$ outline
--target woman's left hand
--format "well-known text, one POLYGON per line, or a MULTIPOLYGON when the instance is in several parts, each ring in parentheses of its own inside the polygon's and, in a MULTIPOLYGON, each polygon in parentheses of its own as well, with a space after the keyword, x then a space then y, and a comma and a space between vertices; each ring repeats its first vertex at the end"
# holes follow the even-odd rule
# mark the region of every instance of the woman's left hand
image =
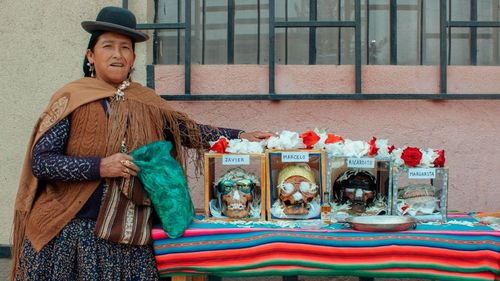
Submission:
POLYGON ((269 132, 255 131, 252 132, 244 132, 240 134, 240 139, 245 139, 249 141, 254 141, 258 142, 268 138, 275 135, 269 132))

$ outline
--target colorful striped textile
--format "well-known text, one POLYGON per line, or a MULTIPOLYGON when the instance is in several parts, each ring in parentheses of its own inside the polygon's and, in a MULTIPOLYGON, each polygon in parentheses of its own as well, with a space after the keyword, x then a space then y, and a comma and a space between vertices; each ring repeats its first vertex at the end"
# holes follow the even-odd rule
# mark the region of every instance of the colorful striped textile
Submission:
POLYGON ((169 239, 162 229, 157 228, 153 229, 154 248, 158 270, 161 276, 208 274, 224 277, 248 277, 278 275, 353 276, 384 278, 417 278, 447 280, 500 280, 500 232, 480 224, 469 216, 455 216, 448 219, 453 222, 468 222, 468 225, 453 223, 438 225, 422 224, 414 230, 401 232, 373 233, 354 231, 342 224, 335 224, 316 229, 309 224, 302 228, 290 228, 267 222, 237 224, 198 220, 187 229, 183 236, 176 239, 169 239))

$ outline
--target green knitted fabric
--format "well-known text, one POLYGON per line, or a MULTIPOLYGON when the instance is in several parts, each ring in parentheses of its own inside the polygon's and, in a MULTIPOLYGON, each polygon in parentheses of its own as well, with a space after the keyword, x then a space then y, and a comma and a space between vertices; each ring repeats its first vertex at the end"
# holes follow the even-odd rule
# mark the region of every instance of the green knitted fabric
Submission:
POLYGON ((137 149, 131 153, 134 163, 141 169, 138 176, 142 182, 144 187, 150 198, 154 207, 162 222, 163 228, 170 238, 176 238, 182 235, 191 222, 194 215, 194 207, 188 189, 187 181, 182 168, 170 152, 172 148, 172 143, 167 141, 158 141, 146 145, 137 149))

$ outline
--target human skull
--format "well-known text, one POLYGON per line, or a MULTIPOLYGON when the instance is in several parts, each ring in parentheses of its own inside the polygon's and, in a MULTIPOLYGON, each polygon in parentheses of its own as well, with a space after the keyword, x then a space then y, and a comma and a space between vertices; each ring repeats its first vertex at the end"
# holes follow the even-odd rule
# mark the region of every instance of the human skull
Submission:
POLYGON ((356 213, 361 213, 365 211, 367 206, 369 206, 373 201, 376 195, 376 184, 375 177, 369 171, 361 170, 347 170, 336 179, 333 188, 336 194, 337 198, 342 204, 348 202, 351 204, 351 210, 356 213))
POLYGON ((218 181, 217 188, 222 201, 222 213, 228 217, 233 218, 247 218, 249 215, 250 209, 253 199, 254 189, 258 182, 254 175, 246 173, 243 169, 239 168, 230 170, 218 181))
POLYGON ((285 214, 290 215, 305 215, 309 212, 308 207, 309 203, 318 195, 318 187, 315 183, 313 174, 309 167, 304 165, 300 166, 296 166, 288 166, 280 172, 278 189, 280 201, 285 214))
POLYGON ((439 210, 439 200, 436 196, 435 188, 431 185, 427 184, 412 184, 402 188, 398 193, 398 199, 400 207, 399 206, 400 213, 405 214, 407 213, 413 216, 418 215, 423 215, 432 214, 439 210))

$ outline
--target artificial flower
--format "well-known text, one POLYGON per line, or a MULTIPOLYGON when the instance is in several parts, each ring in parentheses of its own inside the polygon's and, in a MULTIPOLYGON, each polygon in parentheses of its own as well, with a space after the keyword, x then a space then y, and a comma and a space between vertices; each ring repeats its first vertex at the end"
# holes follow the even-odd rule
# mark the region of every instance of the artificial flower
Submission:
POLYGON ((376 145, 376 137, 372 137, 372 139, 368 142, 369 146, 369 155, 372 157, 376 156, 379 150, 379 149, 376 145))
POLYGON ((325 144, 325 149, 328 155, 335 156, 343 156, 343 153, 344 143, 339 141, 339 142, 325 144))
POLYGON ((263 153, 266 141, 254 142, 249 141, 246 139, 233 139, 228 141, 228 146, 226 150, 226 151, 230 153, 263 153))
POLYGON ((392 144, 389 148, 388 146, 388 153, 391 154, 392 154, 393 150, 397 148, 393 145, 392 144))
POLYGON ((400 148, 396 148, 391 151, 391 155, 394 161, 394 163, 396 166, 400 166, 404 165, 404 162, 402 158, 401 157, 403 150, 400 148))
POLYGON ((211 151, 219 153, 226 153, 226 150, 228 146, 228 142, 226 138, 225 137, 221 137, 215 142, 210 142, 211 145, 210 150, 211 151))
POLYGON ((402 151, 401 158, 404 162, 405 165, 413 167, 417 167, 419 165, 422 158, 422 153, 419 148, 413 147, 407 147, 402 151))
POLYGON ((361 141, 354 141, 347 139, 344 142, 343 151, 343 155, 347 157, 361 157, 366 156, 369 150, 369 146, 368 143, 361 141))
POLYGON ((434 161, 437 157, 438 156, 436 152, 432 149, 428 149, 425 151, 421 151, 422 153, 422 157, 420 161, 420 165, 418 166, 425 167, 433 167, 434 165, 434 161))
POLYGON ((394 145, 390 146, 388 146, 388 140, 386 139, 378 139, 375 141, 375 145, 378 149, 377 154, 378 157, 385 158, 389 158, 392 151, 395 148, 394 145))
POLYGON ((313 149, 320 150, 325 148, 325 141, 327 140, 328 136, 326 129, 321 129, 315 128, 314 131, 320 138, 318 142, 315 145, 314 143, 313 149))
POLYGON ((444 150, 435 150, 436 154, 437 152, 438 157, 434 160, 433 165, 434 163, 434 167, 444 167, 445 161, 445 157, 444 152, 445 154, 444 150))
POLYGON ((325 144, 332 144, 338 142, 344 142, 344 139, 340 136, 335 135, 330 133, 327 134, 327 139, 325 140, 325 144))
POLYGON ((267 147, 270 149, 282 149, 284 150, 288 149, 292 149, 305 148, 305 146, 301 138, 300 138, 298 133, 285 130, 281 132, 279 136, 274 136, 270 137, 267 141, 267 147))
POLYGON ((300 136, 302 139, 307 149, 311 149, 320 139, 320 137, 317 133, 312 130, 310 130, 303 133, 300 136))

